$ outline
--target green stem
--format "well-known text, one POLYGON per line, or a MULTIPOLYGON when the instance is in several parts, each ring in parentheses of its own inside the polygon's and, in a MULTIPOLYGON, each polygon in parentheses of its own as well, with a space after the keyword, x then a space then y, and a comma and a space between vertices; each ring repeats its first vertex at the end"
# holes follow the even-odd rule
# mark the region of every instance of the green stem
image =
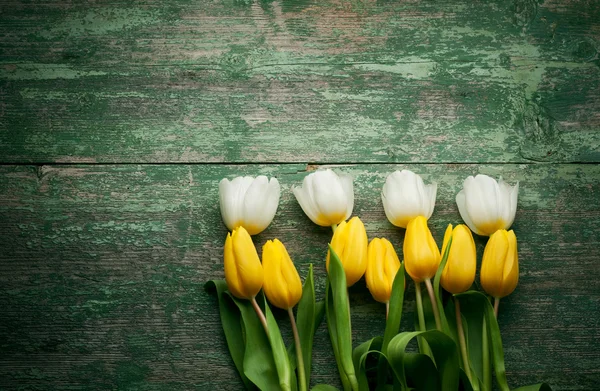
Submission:
MULTIPOLYGON (((416 302, 418 318, 420 331, 426 331, 423 306, 421 289, 421 285, 419 282, 415 282, 416 302)), ((431 356, 431 352, 426 342, 422 337, 418 337, 422 351, 421 353, 431 356)))
POLYGON ((338 225, 337 224, 333 224, 331 227, 333 232, 335 233, 336 230, 338 225))
POLYGON ((499 305, 500 299, 501 298, 494 298, 494 313, 496 318, 498 318, 499 305))
POLYGON ((386 309, 386 321, 387 321, 389 313, 389 310, 390 306, 389 301, 385 303, 386 309))
POLYGON ((439 309, 437 305, 437 302, 432 284, 430 279, 427 279, 424 281, 430 298, 433 310, 436 326, 436 328, 440 331, 442 331, 441 319, 440 316, 439 309))
POLYGON ((462 322, 462 318, 460 308, 460 303, 458 299, 454 297, 455 306, 455 310, 457 326, 457 330, 462 359, 463 363, 463 367, 472 386, 473 384, 467 350, 466 341, 462 322))
POLYGON ((489 345, 487 328, 485 316, 483 320, 482 345, 482 351, 483 373, 483 390, 491 391, 492 381, 491 374, 489 345))
POLYGON ((307 391, 307 385, 306 376, 303 357, 302 355, 301 344, 296 323, 293 312, 292 308, 288 308, 288 313, 290 320, 295 343, 297 363, 298 374, 299 384, 299 391, 307 391))
POLYGON ((265 316, 261 309, 256 301, 255 297, 252 297, 251 301, 252 305, 260 320, 267 335, 269 334, 268 332, 267 321, 265 316))

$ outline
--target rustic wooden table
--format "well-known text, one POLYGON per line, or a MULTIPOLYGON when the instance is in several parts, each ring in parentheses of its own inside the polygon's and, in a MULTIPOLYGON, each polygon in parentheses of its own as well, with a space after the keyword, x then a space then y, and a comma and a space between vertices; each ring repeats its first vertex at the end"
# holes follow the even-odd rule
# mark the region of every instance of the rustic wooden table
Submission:
MULTIPOLYGON (((215 298, 204 290, 205 281, 223 277, 222 245, 226 232, 219 215, 217 185, 222 177, 265 174, 280 178, 283 199, 271 227, 255 238, 258 245, 275 236, 285 242, 304 277, 308 263, 316 263, 317 292, 323 295, 325 274, 322 259, 331 231, 314 226, 302 212, 290 191, 307 173, 327 164, 356 176, 356 214, 364 220, 370 237, 387 236, 401 250, 403 232, 387 223, 379 196, 386 174, 405 167, 439 183, 438 203, 429 224, 440 244, 446 224, 461 222, 454 199, 465 177, 481 172, 521 184, 515 230, 520 240, 520 283, 514 294, 502 302, 500 320, 505 346, 509 382, 512 386, 546 381, 556 390, 597 390, 600 386, 600 58, 600 2, 593 0, 430 1, 426 0, 176 0, 50 1, 0 0, 0 390, 238 390, 242 386, 226 350, 215 298)), ((383 330, 383 306, 373 301, 361 281, 351 292, 355 340, 361 341, 383 330)), ((325 326, 317 331, 313 383, 338 381, 325 326)), ((402 328, 411 328, 415 294, 410 284, 402 328)), ((485 240, 476 238, 480 255, 485 240)))

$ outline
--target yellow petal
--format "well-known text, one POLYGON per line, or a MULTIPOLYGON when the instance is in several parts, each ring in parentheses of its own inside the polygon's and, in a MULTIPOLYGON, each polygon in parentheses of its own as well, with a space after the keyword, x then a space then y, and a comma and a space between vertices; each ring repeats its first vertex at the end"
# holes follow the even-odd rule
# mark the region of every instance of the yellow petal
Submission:
POLYGON ((263 269, 257 254, 256 249, 249 234, 242 226, 232 232, 231 237, 232 249, 233 257, 229 256, 229 260, 227 260, 228 256, 225 257, 225 272, 227 281, 231 280, 234 288, 230 290, 237 298, 250 299, 258 293, 262 287, 263 281, 263 269), (228 280, 228 273, 230 277, 228 280))
POLYGON ((448 259, 441 277, 441 284, 445 290, 454 294, 461 293, 469 289, 473 283, 476 271, 476 249, 472 234, 468 227, 464 225, 458 225, 452 232, 452 243, 449 254, 448 259))
POLYGON ((426 279, 432 278, 435 274, 440 261, 440 255, 439 250, 427 225, 427 218, 420 216, 410 221, 407 227, 404 243, 404 251, 405 265, 407 272, 416 282, 420 282, 426 279))
POLYGON ((274 241, 267 241, 263 247, 263 267, 265 271, 265 279, 263 289, 269 301, 278 308, 286 309, 291 308, 297 304, 302 294, 301 280, 285 247, 279 240, 275 239, 274 241))
POLYGON ((509 242, 508 235, 506 230, 499 230, 490 236, 484 251, 480 275, 480 281, 483 288, 489 295, 499 298, 503 296, 503 277, 505 262, 509 247, 509 242))
POLYGON ((519 276, 518 253, 517 239, 512 229, 508 234, 508 248, 503 273, 503 282, 502 297, 508 296, 510 294, 514 291, 518 283, 519 276))

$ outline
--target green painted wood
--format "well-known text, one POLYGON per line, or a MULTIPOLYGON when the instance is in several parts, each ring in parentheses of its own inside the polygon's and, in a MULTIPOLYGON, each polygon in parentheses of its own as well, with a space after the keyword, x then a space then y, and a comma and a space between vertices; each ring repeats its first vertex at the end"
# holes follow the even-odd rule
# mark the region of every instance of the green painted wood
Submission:
POLYGON ((511 0, 488 2, 454 1, 395 1, 233 0, 167 1, 149 0, 97 2, 1 0, 0 14, 0 163, 51 162, 266 162, 457 162, 490 163, 544 161, 567 162, 600 162, 600 3, 593 0, 511 0))
MULTIPOLYGON (((222 245, 226 232, 218 210, 217 183, 223 177, 261 173, 278 177, 282 185, 282 200, 273 224, 255 239, 259 247, 269 238, 279 237, 286 245, 304 277, 309 262, 314 262, 317 294, 323 296, 325 271, 322 261, 331 231, 312 225, 296 203, 290 189, 316 166, 291 165, 168 165, 0 166, 0 389, 57 390, 107 389, 158 390, 235 390, 242 389, 222 336, 216 300, 202 288, 208 279, 222 278, 222 245)), ((556 390, 595 390, 600 378, 600 311, 600 270, 597 263, 600 240, 600 165, 580 164, 525 164, 471 165, 467 164, 385 165, 352 165, 337 167, 356 176, 356 203, 354 214, 363 218, 370 237, 385 236, 400 250, 403 233, 386 222, 379 195, 386 174, 397 168, 410 168, 439 184, 438 203, 430 222, 435 238, 440 244, 446 224, 461 222, 453 199, 465 177, 479 172, 504 177, 510 184, 520 180, 521 191, 514 228, 519 238, 521 277, 516 292, 501 303, 500 324, 506 347, 508 377, 510 386, 546 381, 556 390)), ((383 330, 384 307, 370 298, 363 281, 350 290, 355 341, 362 341, 383 330)), ((325 326, 317 330, 313 383, 337 381, 325 326)), ((286 340, 292 340, 285 313, 276 312, 286 340)), ((415 290, 410 282, 404 311, 413 312, 415 290)), ((404 331, 413 325, 410 314, 402 318, 404 331)), ((477 237, 478 252, 481 256, 484 241, 477 237)))

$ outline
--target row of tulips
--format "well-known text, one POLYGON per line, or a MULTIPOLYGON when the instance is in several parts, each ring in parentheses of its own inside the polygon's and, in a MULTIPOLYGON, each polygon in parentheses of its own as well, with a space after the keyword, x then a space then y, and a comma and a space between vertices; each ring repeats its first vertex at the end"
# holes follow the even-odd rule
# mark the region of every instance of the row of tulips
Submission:
MULTIPOLYGON (((219 185, 221 211, 224 223, 232 232, 226 236, 224 251, 225 282, 213 282, 219 292, 222 322, 232 357, 248 389, 307 390, 310 383, 312 340, 316 328, 325 315, 342 384, 345 390, 368 390, 371 380, 362 364, 374 350, 379 354, 377 384, 384 388, 390 381, 397 390, 421 384, 417 389, 430 389, 406 373, 405 346, 398 342, 407 333, 398 333, 405 285, 404 269, 415 282, 418 318, 417 333, 421 353, 445 375, 436 384, 443 389, 458 389, 460 373, 464 374, 463 389, 491 390, 491 374, 484 368, 483 373, 476 373, 472 366, 459 301, 475 303, 466 292, 474 283, 477 262, 475 245, 471 231, 490 237, 484 252, 480 274, 480 283, 484 290, 495 299, 494 308, 497 315, 499 299, 511 293, 518 283, 517 239, 513 231, 507 231, 515 217, 518 189, 484 175, 467 178, 456 199, 461 216, 467 225, 447 226, 441 253, 427 225, 434 209, 437 187, 435 183, 426 185, 420 176, 408 170, 396 171, 387 177, 381 195, 386 216, 393 225, 406 229, 402 263, 391 242, 384 238, 373 238, 369 244, 364 224, 357 216, 349 219, 354 205, 353 179, 348 175, 339 175, 330 170, 321 170, 306 176, 301 187, 293 187, 293 193, 305 213, 316 225, 333 227, 333 234, 326 257, 328 275, 325 304, 315 300, 312 266, 303 289, 301 279, 283 243, 276 239, 267 241, 262 250, 262 264, 250 235, 262 232, 276 215, 281 188, 276 178, 258 177, 239 177, 231 181, 224 179, 219 185), (347 289, 364 276, 373 299, 386 304, 386 332, 379 342, 368 341, 353 350, 347 289), (255 368, 251 358, 257 354, 248 343, 248 328, 254 320, 249 317, 246 307, 251 307, 264 330, 265 343, 270 349, 274 373, 255 368), (277 325, 265 301, 260 299, 261 289, 271 304, 288 312, 294 337, 294 349, 286 349, 277 325), (449 338, 455 348, 456 362, 455 376, 442 367, 439 345, 439 339, 449 338), (450 328, 439 285, 453 295, 455 326, 450 328), (244 327, 239 337, 226 322, 233 317, 223 311, 224 307, 239 311, 244 327), (428 296, 421 296, 421 284, 426 286, 428 296), (292 309, 299 303, 297 316, 299 328, 292 309), (235 340, 245 340, 244 347, 235 346, 235 340), (428 323, 435 323, 435 330, 429 330, 428 323), (234 301, 235 306, 224 304, 228 300, 234 301)), ((482 340, 471 345, 484 345, 476 355, 489 362, 490 345, 495 346, 493 358, 503 360, 499 340, 495 318, 486 318, 485 311, 491 305, 487 299, 478 302, 482 309, 478 317, 479 324, 483 323, 482 340)), ((503 362, 493 363, 499 388, 507 389, 503 362)), ((331 386, 319 385, 312 390, 331 390, 331 386)))

